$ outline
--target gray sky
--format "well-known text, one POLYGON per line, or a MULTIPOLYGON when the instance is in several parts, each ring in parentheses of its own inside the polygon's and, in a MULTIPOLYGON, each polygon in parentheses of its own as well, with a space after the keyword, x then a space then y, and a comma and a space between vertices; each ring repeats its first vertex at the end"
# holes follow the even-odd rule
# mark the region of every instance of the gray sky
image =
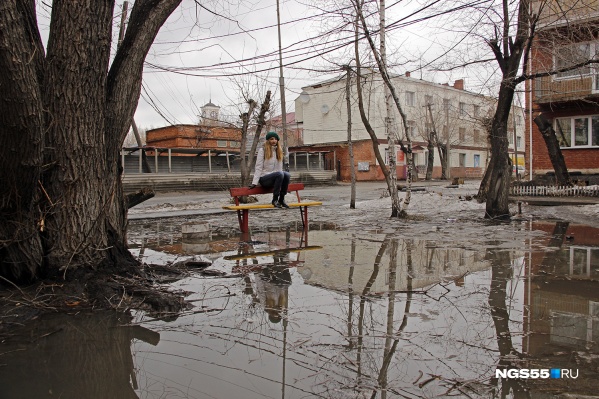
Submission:
MULTIPOLYGON (((197 123, 200 107, 210 101, 221 107, 221 115, 237 116, 245 108, 239 85, 248 89, 256 101, 261 102, 266 90, 272 90, 275 103, 273 114, 280 114, 279 69, 276 0, 205 0, 201 1, 183 0, 181 5, 171 16, 162 28, 146 60, 142 92, 135 118, 139 128, 153 128, 174 124, 197 123)), ((301 87, 330 78, 340 73, 339 65, 351 62, 353 47, 350 43, 353 36, 348 26, 339 36, 322 34, 341 24, 345 0, 313 0, 307 5, 300 0, 280 0, 282 42, 287 111, 293 112, 295 98, 301 93, 301 87)), ((391 25, 387 35, 388 58, 392 72, 401 74, 411 70, 414 77, 439 83, 452 82, 456 79, 466 78, 466 89, 475 92, 485 92, 485 79, 480 72, 474 74, 461 68, 443 73, 417 69, 442 53, 449 43, 459 38, 460 32, 442 31, 433 27, 429 21, 410 23, 423 15, 409 16, 422 1, 387 1, 387 24, 391 25)), ((39 21, 43 36, 47 37, 48 1, 37 0, 39 21)), ((114 22, 114 36, 118 36, 123 0, 117 0, 114 22)), ((129 1, 129 12, 133 4, 129 1)))
MULTIPOLYGON (((243 104, 237 84, 254 87, 259 86, 261 98, 266 89, 272 90, 277 105, 274 113, 279 114, 279 71, 276 0, 243 1, 224 5, 218 1, 201 2, 206 9, 198 7, 193 0, 183 0, 182 4, 163 27, 147 59, 148 63, 177 70, 169 72, 146 66, 143 92, 136 115, 137 126, 149 128, 163 126, 173 123, 196 123, 200 107, 209 101, 222 107, 221 114, 236 116, 243 104)), ((344 39, 337 42, 331 37, 322 36, 322 32, 340 24, 341 18, 329 11, 343 8, 331 1, 322 1, 320 9, 308 6, 297 0, 280 0, 282 41, 287 111, 294 111, 294 101, 301 91, 301 87, 329 78, 337 74, 335 65, 351 59, 353 46, 345 46, 345 50, 330 52, 330 49, 347 42, 353 35, 346 30, 344 39)), ((441 52, 443 47, 424 22, 388 31, 388 53, 390 62, 408 64, 395 67, 393 72, 400 73, 416 68, 425 58, 420 59, 421 53, 429 53, 428 58, 434 58, 432 54, 441 52)), ((387 1, 387 22, 391 23, 409 15, 418 3, 387 1)), ((413 72, 412 76, 442 83, 465 77, 463 69, 447 73, 413 72)), ((467 89, 477 91, 473 81, 467 80, 467 89)))

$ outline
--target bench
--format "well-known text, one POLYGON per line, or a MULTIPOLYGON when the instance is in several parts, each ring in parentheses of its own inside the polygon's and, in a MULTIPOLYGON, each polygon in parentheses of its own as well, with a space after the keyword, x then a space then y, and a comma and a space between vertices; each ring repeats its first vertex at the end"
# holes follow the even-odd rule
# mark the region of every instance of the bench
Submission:
MULTIPOLYGON (((270 202, 267 204, 240 204, 240 197, 253 195, 273 193, 273 188, 266 188, 258 186, 254 188, 245 187, 229 189, 231 197, 234 198, 235 205, 223 206, 224 209, 237 211, 238 219, 241 232, 245 233, 249 232, 249 210, 255 210, 280 209, 274 207, 270 202)), ((319 206, 323 203, 319 201, 306 201, 302 202, 299 193, 304 187, 304 183, 291 183, 288 187, 288 193, 295 193, 297 198, 297 202, 286 202, 290 208, 299 208, 302 222, 305 228, 308 224, 308 207, 313 206, 319 206)))

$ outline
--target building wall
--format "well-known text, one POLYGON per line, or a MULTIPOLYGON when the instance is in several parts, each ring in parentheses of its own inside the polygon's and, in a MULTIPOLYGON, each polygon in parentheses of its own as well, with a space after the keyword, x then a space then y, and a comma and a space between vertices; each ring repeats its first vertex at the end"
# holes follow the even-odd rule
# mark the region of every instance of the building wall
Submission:
POLYGON ((192 148, 216 150, 234 152, 239 152, 241 133, 239 129, 233 128, 215 127, 200 125, 175 125, 146 131, 146 142, 148 147, 179 148, 192 148))
POLYGON ((366 286, 370 286, 368 293, 384 295, 391 289, 400 291, 408 289, 414 290, 423 289, 441 281, 456 278, 457 285, 463 282, 458 279, 469 272, 474 272, 489 269, 489 264, 480 252, 466 249, 450 249, 438 248, 423 240, 408 240, 396 239, 394 243, 383 234, 365 233, 370 240, 360 240, 359 251, 355 246, 355 234, 337 230, 334 235, 324 231, 310 230, 311 240, 322 245, 322 250, 305 252, 304 280, 306 284, 321 286, 337 291, 346 291, 351 288, 354 292, 363 292, 366 286), (389 274, 392 269, 397 273, 394 287, 390 287, 389 274), (391 264, 389 254, 395 246, 397 252, 395 262, 391 264), (381 257, 381 249, 385 249, 384 244, 386 248, 381 257), (353 270, 347 265, 355 265, 353 270))
MULTIPOLYGON (((527 104, 532 104, 532 112, 528 114, 527 129, 527 153, 532 151, 532 165, 526 165, 532 170, 534 175, 543 175, 554 171, 543 137, 532 119, 541 113, 556 127, 555 118, 599 115, 599 90, 595 89, 597 82, 596 72, 592 67, 589 71, 566 77, 553 75, 535 79, 531 82, 527 82, 526 99, 527 104)), ((540 20, 541 24, 531 50, 531 67, 533 73, 551 72, 555 70, 554 59, 559 48, 564 45, 580 43, 590 43, 596 51, 599 47, 597 32, 599 25, 599 1, 590 0, 582 2, 564 2, 550 1, 543 9, 540 20)), ((599 174, 599 145, 595 146, 562 147, 562 153, 569 172, 579 172, 583 174, 599 174)), ((535 2, 534 7, 538 7, 541 2, 535 2)))
MULTIPOLYGON (((482 124, 483 118, 490 118, 494 103, 493 99, 465 91, 463 80, 457 80, 453 86, 436 84, 404 76, 394 78, 394 84, 398 91, 399 100, 410 126, 412 143, 416 157, 416 168, 423 178, 427 162, 427 137, 433 126, 430 122, 432 113, 435 129, 442 142, 449 143, 451 172, 453 177, 481 177, 487 164, 489 151, 486 130, 482 124), (432 104, 428 113, 427 103, 432 104)), ((305 87, 302 92, 310 97, 307 101, 301 96, 296 99, 296 119, 303 124, 305 146, 318 147, 335 144, 336 148, 334 158, 341 163, 340 178, 346 182, 350 175, 348 151, 344 148, 348 140, 347 105, 345 96, 346 78, 340 78, 305 87)), ((357 171, 357 180, 382 180, 383 176, 376 161, 370 138, 360 118, 356 95, 352 93, 351 104, 351 137, 354 142, 355 164, 366 161, 370 166, 370 171, 357 171)), ((384 158, 387 148, 384 121, 386 116, 382 82, 373 74, 366 79, 364 87, 365 111, 379 141, 379 149, 384 158)), ((517 108, 516 130, 520 146, 518 150, 519 165, 524 163, 524 118, 522 110, 517 108)), ((393 105, 393 127, 405 141, 405 131, 398 112, 393 105)), ((406 163, 401 151, 398 155, 398 178, 405 178, 406 163)), ((441 176, 441 164, 435 148, 433 179, 441 176)), ((513 126, 510 122, 510 136, 513 137, 513 126)), ((511 154, 515 144, 510 144, 511 154)))

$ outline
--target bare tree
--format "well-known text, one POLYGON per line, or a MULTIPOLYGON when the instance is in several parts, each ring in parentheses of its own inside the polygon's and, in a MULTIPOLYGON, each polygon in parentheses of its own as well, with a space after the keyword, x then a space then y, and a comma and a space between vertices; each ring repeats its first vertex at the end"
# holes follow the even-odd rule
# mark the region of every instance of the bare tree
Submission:
POLYGON ((13 279, 30 279, 42 273, 46 276, 64 275, 69 271, 79 268, 107 270, 117 266, 122 270, 136 271, 138 263, 127 250, 126 235, 126 211, 121 180, 120 149, 131 124, 140 94, 144 60, 160 28, 168 17, 180 4, 181 0, 137 0, 133 6, 128 26, 122 42, 111 61, 112 26, 115 0, 104 0, 93 2, 53 1, 47 50, 43 45, 37 24, 34 0, 7 0, 0 3, 0 84, 3 94, 0 100, 0 241, 3 249, 0 254, 0 274, 13 279))
MULTIPOLYGON (((358 102, 362 121, 372 140, 374 152, 385 178, 392 202, 392 210, 391 217, 407 217, 407 211, 411 198, 412 166, 412 157, 411 138, 408 127, 407 119, 400 103, 386 66, 379 54, 362 11, 363 9, 363 1, 359 0, 353 2, 357 17, 356 28, 355 53, 358 77, 357 82, 358 102), (407 190, 402 205, 399 199, 398 190, 395 177, 395 168, 394 155, 390 157, 392 162, 387 166, 378 149, 378 140, 374 131, 365 113, 361 84, 361 76, 360 55, 358 49, 358 26, 359 24, 364 36, 367 40, 373 56, 375 59, 381 76, 393 100, 395 106, 400 115, 404 129, 404 133, 406 140, 406 146, 403 141, 398 139, 398 144, 406 156, 407 170, 407 190)), ((385 124, 391 123, 388 117, 385 124)), ((392 145, 390 151, 395 151, 392 145)), ((392 144, 394 139, 390 139, 392 144)))
POLYGON ((354 162, 354 156, 352 138, 352 115, 351 111, 352 107, 351 102, 351 69, 349 65, 343 67, 346 71, 346 97, 347 121, 347 128, 348 136, 347 140, 348 144, 349 162, 350 168, 351 184, 350 207, 351 209, 355 209, 356 190, 356 176, 354 162))
POLYGON ((531 32, 535 29, 536 20, 531 16, 529 0, 521 0, 517 8, 516 21, 512 22, 513 17, 510 11, 510 4, 508 0, 503 0, 502 6, 503 24, 502 29, 496 28, 494 37, 487 40, 498 64, 502 75, 495 112, 491 121, 491 151, 489 189, 487 196, 485 217, 490 218, 510 218, 508 200, 512 169, 508 155, 508 122, 517 83, 516 79, 523 58, 529 51, 532 39, 531 32), (515 25, 515 33, 509 30, 515 25))
POLYGON ((241 146, 240 150, 241 164, 241 179, 242 185, 247 186, 250 182, 250 175, 254 165, 256 152, 262 130, 266 123, 266 113, 270 110, 271 96, 271 91, 267 91, 265 98, 259 110, 257 110, 257 103, 252 99, 247 99, 248 111, 241 114, 242 125, 241 132, 241 146), (253 118, 255 122, 252 144, 248 152, 247 146, 249 138, 250 124, 253 118))
MULTIPOLYGON (((558 185, 567 186, 572 186, 572 182, 564 160, 563 154, 562 154, 556 132, 553 128, 551 123, 545 118, 543 114, 539 114, 534 120, 540 131, 547 147, 550 159, 556 173, 556 181, 558 185)), ((560 136, 564 137, 564 133, 560 130, 560 136)))

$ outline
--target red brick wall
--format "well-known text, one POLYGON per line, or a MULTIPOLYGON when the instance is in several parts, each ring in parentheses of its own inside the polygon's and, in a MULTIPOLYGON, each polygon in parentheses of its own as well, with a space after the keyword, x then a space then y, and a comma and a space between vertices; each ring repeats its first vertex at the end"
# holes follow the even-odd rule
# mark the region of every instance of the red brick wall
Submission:
MULTIPOLYGON (((576 171, 580 171, 584 173, 599 173, 599 148, 569 148, 561 150, 569 172, 576 171)), ((566 104, 559 110, 552 110, 533 103, 533 117, 542 112, 550 121, 555 118, 597 114, 599 110, 596 106, 575 102, 577 103, 566 104)), ((551 162, 548 153, 545 143, 539 130, 533 121, 532 126, 533 174, 543 174, 554 170, 551 162)), ((529 123, 526 123, 526 136, 529 137, 529 123)), ((529 140, 526 140, 527 154, 529 150, 529 140)), ((529 169, 530 165, 526 164, 526 168, 529 169)))
MULTIPOLYGON (((532 85, 533 105, 532 118, 536 117, 539 113, 543 113, 548 120, 552 121, 558 117, 568 117, 580 115, 591 115, 599 113, 599 106, 584 100, 590 98, 592 82, 591 77, 560 80, 556 80, 551 76, 527 82, 526 103, 530 103, 530 90, 532 85)), ((599 148, 570 148, 561 150, 569 172, 578 171, 585 173, 599 173, 599 148)), ((531 55, 531 63, 533 72, 544 72, 552 69, 553 65, 552 53, 554 48, 551 35, 556 31, 546 31, 543 37, 538 37, 534 40, 531 55)), ((526 164, 527 171, 532 168, 533 174, 541 175, 554 170, 541 134, 533 121, 532 126, 532 165, 526 164)), ((530 125, 528 120, 526 126, 526 153, 530 153, 530 125)), ((527 159, 527 163, 531 161, 527 159)))
POLYGON ((175 125, 146 131, 146 142, 148 147, 181 148, 192 148, 218 150, 234 152, 239 152, 239 147, 231 144, 240 142, 241 134, 239 129, 216 127, 212 127, 197 125, 175 125), (227 141, 227 147, 218 146, 218 141, 227 141))

